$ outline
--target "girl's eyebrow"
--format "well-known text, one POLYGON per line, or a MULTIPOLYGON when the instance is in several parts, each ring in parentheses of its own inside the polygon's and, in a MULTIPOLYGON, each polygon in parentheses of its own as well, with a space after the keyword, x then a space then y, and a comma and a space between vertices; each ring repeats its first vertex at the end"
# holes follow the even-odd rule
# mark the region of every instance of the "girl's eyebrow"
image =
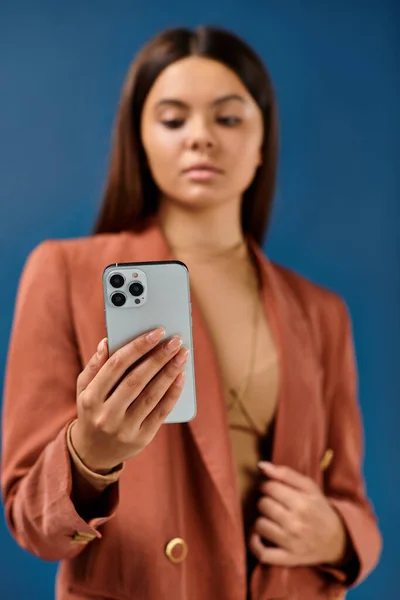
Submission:
MULTIPOLYGON (((164 98, 157 103, 155 109, 165 105, 174 106, 180 108, 189 108, 188 104, 179 99, 171 98, 164 98)), ((230 95, 221 96, 215 99, 212 103, 213 106, 229 101, 236 101, 240 102, 244 104, 246 102, 245 98, 237 94, 228 94, 230 95)))

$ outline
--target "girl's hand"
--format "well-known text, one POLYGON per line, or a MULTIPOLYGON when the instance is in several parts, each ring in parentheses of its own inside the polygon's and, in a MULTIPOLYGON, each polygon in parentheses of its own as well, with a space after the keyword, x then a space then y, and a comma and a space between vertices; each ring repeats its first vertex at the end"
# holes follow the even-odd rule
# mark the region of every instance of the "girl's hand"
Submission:
POLYGON ((77 379, 77 406, 78 418, 71 429, 71 441, 77 453, 86 466, 93 471, 103 474, 108 472, 121 463, 134 456, 146 447, 154 437, 165 419, 175 405, 181 393, 184 382, 184 366, 187 360, 188 350, 180 348, 182 341, 176 337, 157 346, 165 332, 160 327, 149 334, 141 335, 117 351, 109 359, 107 341, 100 342, 97 352, 77 379), (138 365, 134 363, 149 353, 138 365), (136 365, 128 372, 132 365, 136 365))
POLYGON ((262 483, 261 488, 263 495, 258 505, 261 515, 256 521, 249 542, 250 549, 262 564, 283 566, 308 566, 322 564, 338 565, 345 555, 347 543, 346 530, 341 518, 313 480, 285 466, 275 466, 270 463, 259 463, 260 467, 270 480, 262 483), (262 538, 270 542, 272 546, 267 546, 263 543, 262 538))

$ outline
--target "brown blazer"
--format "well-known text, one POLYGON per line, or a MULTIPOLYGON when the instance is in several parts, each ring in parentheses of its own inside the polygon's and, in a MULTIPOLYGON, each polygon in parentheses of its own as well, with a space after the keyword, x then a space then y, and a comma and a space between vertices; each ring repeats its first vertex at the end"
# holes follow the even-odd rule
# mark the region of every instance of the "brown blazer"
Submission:
MULTIPOLYGON (((163 425, 152 443, 126 465, 119 482, 108 488, 98 508, 98 517, 85 522, 77 512, 71 499, 72 475, 66 440, 67 426, 76 417, 76 378, 105 334, 101 277, 105 265, 117 262, 164 260, 172 258, 160 229, 154 224, 142 234, 123 233, 41 243, 31 254, 25 266, 18 292, 6 373, 3 424, 2 482, 7 522, 19 545, 45 560, 61 560, 57 580, 57 600, 107 599, 115 600, 246 600, 246 564, 240 505, 219 371, 211 339, 194 300, 192 306, 198 413, 192 423, 163 425)), ((271 460, 313 478, 340 512, 346 524, 360 564, 355 584, 364 579, 377 563, 382 545, 374 514, 367 499, 362 474, 362 438, 350 323, 344 303, 334 294, 267 260, 255 243, 251 243, 261 270, 263 299, 280 354, 281 384, 271 460), (333 450, 333 458, 328 466, 326 458, 333 450)), ((319 568, 280 568, 257 565, 250 583, 252 599, 312 600, 344 597, 345 585, 341 571, 319 568)))

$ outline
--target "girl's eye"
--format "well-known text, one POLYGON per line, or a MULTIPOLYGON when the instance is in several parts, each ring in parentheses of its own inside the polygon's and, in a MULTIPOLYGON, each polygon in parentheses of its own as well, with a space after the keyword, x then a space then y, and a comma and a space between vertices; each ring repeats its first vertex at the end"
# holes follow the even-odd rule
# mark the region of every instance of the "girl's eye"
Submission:
MULTIPOLYGON (((218 117, 216 120, 218 124, 228 127, 232 127, 237 125, 241 123, 242 119, 238 117, 232 116, 226 117, 218 117)), ((183 126, 185 121, 182 119, 174 118, 176 119, 165 119, 160 122, 167 128, 172 129, 177 129, 183 126)))
POLYGON ((221 117, 217 118, 217 122, 222 125, 231 127, 240 124, 242 120, 238 117, 230 116, 228 117, 221 117))
POLYGON ((166 127, 172 129, 176 129, 182 126, 184 122, 184 120, 182 119, 170 119, 166 120, 162 120, 161 123, 166 127))

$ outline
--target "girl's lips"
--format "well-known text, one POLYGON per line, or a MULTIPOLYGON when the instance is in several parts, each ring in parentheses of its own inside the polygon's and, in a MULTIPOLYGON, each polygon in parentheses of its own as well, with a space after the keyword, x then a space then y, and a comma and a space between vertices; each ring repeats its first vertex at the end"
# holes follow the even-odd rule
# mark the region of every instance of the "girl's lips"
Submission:
POLYGON ((192 180, 203 181, 208 181, 217 178, 222 172, 214 168, 192 168, 183 172, 188 178, 192 180))

